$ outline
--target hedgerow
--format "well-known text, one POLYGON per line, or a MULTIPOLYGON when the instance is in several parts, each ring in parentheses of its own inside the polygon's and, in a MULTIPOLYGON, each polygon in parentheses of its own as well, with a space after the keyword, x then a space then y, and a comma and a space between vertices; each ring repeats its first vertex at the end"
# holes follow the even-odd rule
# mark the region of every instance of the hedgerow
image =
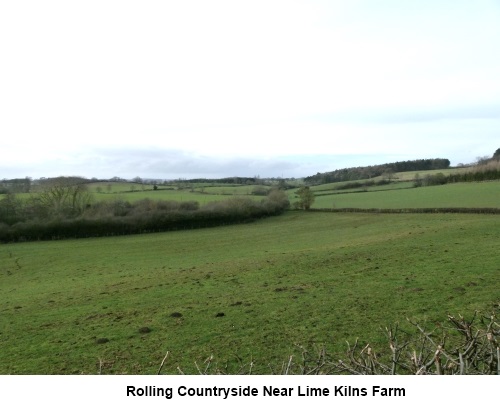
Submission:
POLYGON ((289 202, 284 192, 276 190, 260 201, 255 201, 249 198, 235 198, 222 201, 209 203, 201 207, 197 201, 182 202, 142 200, 132 204, 121 200, 102 202, 89 206, 78 216, 65 215, 61 213, 47 217, 45 213, 42 217, 31 213, 37 211, 25 206, 18 209, 14 221, 10 215, 8 220, 0 217, 0 242, 13 242, 95 237, 102 236, 113 236, 201 228, 248 222, 268 216, 281 214, 288 208, 289 202), (24 217, 21 212, 25 213, 24 217))

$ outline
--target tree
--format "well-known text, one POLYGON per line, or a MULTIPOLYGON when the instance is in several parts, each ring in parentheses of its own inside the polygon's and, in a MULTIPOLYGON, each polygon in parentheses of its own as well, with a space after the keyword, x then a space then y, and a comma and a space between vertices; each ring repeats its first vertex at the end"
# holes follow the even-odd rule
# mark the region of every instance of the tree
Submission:
POLYGON ((258 185, 252 189, 252 195, 265 196, 267 195, 269 191, 266 187, 258 185))
POLYGON ((4 179, 0 181, 0 193, 4 194, 8 192, 17 193, 29 193, 31 188, 32 181, 30 177, 26 177, 27 178, 4 179))
POLYGON ((500 159, 500 148, 498 148, 493 155, 493 159, 499 161, 500 159))
POLYGON ((267 196, 267 204, 274 209, 275 212, 281 212, 289 208, 290 202, 287 194, 281 189, 274 188, 270 190, 267 196))
POLYGON ((72 178, 59 177, 45 181, 40 191, 35 198, 37 202, 46 212, 50 216, 54 215, 73 216, 80 215, 92 203, 92 195, 88 190, 87 185, 78 181, 78 179, 72 178))
POLYGON ((414 177, 414 187, 421 187, 423 182, 419 174, 420 173, 416 173, 414 177))
POLYGON ((385 169, 382 175, 384 179, 385 179, 390 182, 391 182, 392 178, 393 180, 395 176, 395 173, 393 169, 389 167, 385 169))
POLYGON ((478 156, 480 157, 476 157, 476 165, 483 165, 487 164, 490 160, 491 159, 487 156, 478 156))
POLYGON ((311 189, 307 186, 301 186, 298 191, 297 190, 295 194, 298 196, 299 200, 296 205, 297 205, 297 208, 303 209, 308 211, 314 202, 315 198, 314 194, 311 189))

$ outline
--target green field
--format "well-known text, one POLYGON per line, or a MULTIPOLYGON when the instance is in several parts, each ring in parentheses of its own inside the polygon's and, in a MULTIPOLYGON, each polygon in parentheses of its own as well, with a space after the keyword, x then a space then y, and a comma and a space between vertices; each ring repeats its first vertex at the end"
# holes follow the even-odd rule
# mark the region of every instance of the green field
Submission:
MULTIPOLYGON (((223 200, 234 197, 246 197, 257 200, 261 200, 264 196, 251 195, 255 186, 238 185, 214 186, 198 185, 192 188, 180 188, 169 186, 160 186, 158 190, 153 190, 152 186, 148 185, 143 188, 140 184, 113 182, 108 183, 107 182, 89 184, 88 189, 92 194, 95 201, 103 201, 117 199, 124 200, 132 203, 144 199, 178 201, 197 201, 202 205, 210 202, 223 200)), ((36 192, 30 193, 17 193, 16 195, 21 199, 27 200, 31 197, 36 196, 36 192)), ((0 201, 5 195, 0 194, 0 201)), ((270 189, 270 187, 265 187, 265 189, 270 189)))
MULTIPOLYGON (((446 176, 459 173, 465 173, 470 170, 470 168, 463 168, 455 168, 431 170, 420 171, 398 172, 391 175, 391 187, 411 187, 411 185, 414 181, 416 177, 423 178, 426 176, 432 176, 441 173, 446 176)), ((329 191, 335 191, 337 188, 349 183, 363 183, 371 180, 376 182, 388 177, 386 176, 377 176, 369 179, 356 180, 330 183, 312 186, 315 193, 319 193, 329 191)))
MULTIPOLYGON (((251 195, 256 186, 242 185, 221 185, 201 184, 175 185, 159 186, 158 190, 153 190, 152 185, 143 185, 132 183, 107 183, 103 183, 93 183, 89 185, 89 189, 94 195, 96 201, 115 199, 120 199, 128 201, 132 203, 139 200, 145 199, 179 201, 197 201, 202 205, 210 202, 223 200, 229 198, 242 196, 260 200, 262 196, 251 195)), ((271 187, 263 187, 268 190, 271 187)))
MULTIPOLYGON (((400 181, 396 182, 391 182, 390 184, 382 185, 375 185, 367 187, 362 187, 346 189, 342 190, 337 188, 339 184, 345 184, 344 182, 340 183, 334 183, 326 184, 322 186, 315 186, 311 187, 311 188, 316 196, 322 196, 336 194, 354 193, 358 193, 361 191, 384 191, 397 190, 409 188, 413 188, 413 182, 407 182, 400 181)), ((346 182, 349 183, 363 183, 361 182, 346 182)))
POLYGON ((466 167, 455 167, 457 168, 442 169, 418 171, 399 172, 394 175, 394 179, 398 181, 413 181, 416 175, 420 176, 421 178, 430 175, 435 175, 441 173, 446 176, 453 174, 465 173, 471 170, 470 168, 466 167))
MULTIPOLYGON (((184 183, 180 182, 167 185, 159 185, 157 192, 177 192, 186 193, 193 192, 217 195, 250 195, 256 186, 254 185, 230 184, 191 183, 184 183)), ((149 184, 142 184, 126 182, 98 182, 88 184, 89 191, 99 194, 114 194, 151 192, 153 191, 153 186, 149 184)))
MULTIPOLYGON (((178 201, 180 202, 185 201, 196 201, 201 204, 205 204, 210 202, 223 200, 229 198, 238 196, 239 195, 201 193, 199 192, 193 192, 185 190, 163 190, 153 191, 148 190, 144 191, 129 192, 106 194, 108 193, 94 193, 95 201, 101 201, 117 199, 128 201, 131 203, 144 199, 178 201)), ((264 197, 245 195, 243 196, 259 200, 264 197)))
MULTIPOLYGON (((300 356, 299 344, 309 349, 325 343, 331 353, 343 355, 346 340, 381 345, 384 340, 380 329, 409 317, 430 326, 445 321, 447 313, 470 315, 476 310, 489 311, 500 302, 500 266, 498 260, 500 233, 500 216, 464 214, 352 214, 291 211, 283 215, 248 224, 197 230, 133 236, 0 245, 0 374, 94 374, 100 370, 105 374, 151 374, 156 372, 166 352, 171 352, 163 369, 164 373, 197 373, 195 362, 200 365, 212 354, 221 369, 234 373, 242 363, 254 361, 254 373, 268 374, 275 370, 292 354, 300 356), (139 332, 144 327, 150 328, 150 333, 139 332), (100 344, 96 341, 106 338, 110 341, 100 344)), ((379 192, 386 196, 404 191, 379 192)), ((442 187, 427 187, 431 191, 442 187)))
MULTIPOLYGON (((457 208, 480 208, 487 207, 500 208, 500 181, 477 183, 458 183, 435 186, 388 190, 379 190, 368 188, 366 192, 352 192, 340 194, 316 195, 315 202, 312 208, 438 208, 452 207, 457 208)), ((293 195, 290 200, 293 201, 293 195)))

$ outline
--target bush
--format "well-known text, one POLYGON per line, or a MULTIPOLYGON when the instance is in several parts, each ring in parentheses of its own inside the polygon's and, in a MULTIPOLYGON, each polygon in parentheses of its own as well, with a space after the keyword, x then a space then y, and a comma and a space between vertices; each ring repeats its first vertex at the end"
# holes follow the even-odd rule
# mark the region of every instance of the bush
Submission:
POLYGON ((250 194, 260 196, 265 196, 267 195, 269 191, 266 187, 262 186, 255 186, 250 194))

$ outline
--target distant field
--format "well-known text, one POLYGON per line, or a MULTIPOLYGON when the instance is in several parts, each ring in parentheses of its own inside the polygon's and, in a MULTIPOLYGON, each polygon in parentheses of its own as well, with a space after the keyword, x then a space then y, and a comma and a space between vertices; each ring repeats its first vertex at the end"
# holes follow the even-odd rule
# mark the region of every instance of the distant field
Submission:
MULTIPOLYGON (((112 193, 93 193, 95 201, 104 201, 118 199, 131 202, 131 203, 145 199, 159 200, 180 201, 196 201, 200 203, 200 205, 215 201, 219 201, 235 197, 247 197, 252 199, 259 200, 263 198, 262 196, 255 196, 243 194, 240 195, 236 194, 211 194, 207 193, 191 192, 187 190, 163 190, 153 191, 147 190, 145 191, 136 191, 132 192, 128 191, 112 193)), ((27 199, 36 194, 24 193, 20 193, 16 195, 22 199, 27 199)), ((0 195, 0 200, 5 196, 0 195)))
POLYGON ((394 179, 400 181, 410 181, 414 180, 416 175, 420 176, 421 178, 430 175, 434 175, 440 173, 446 176, 451 174, 464 173, 472 169, 465 167, 458 168, 440 169, 425 171, 419 171, 401 172, 394 174, 394 179))
MULTIPOLYGON (((410 187, 417 175, 421 178, 434 175, 441 173, 446 176, 451 175, 449 174, 463 173, 471 169, 469 168, 452 168, 448 169, 442 169, 423 171, 415 171, 394 173, 391 177, 391 187, 395 187, 399 188, 410 187)), ((323 184, 310 187, 317 193, 328 191, 333 191, 340 187, 350 183, 363 183, 367 181, 374 181, 376 182, 384 179, 384 176, 377 176, 370 179, 356 180, 323 184)))
MULTIPOLYGON (((255 196, 251 194, 256 186, 240 185, 213 185, 209 184, 175 185, 159 185, 157 191, 153 190, 153 185, 143 185, 132 183, 94 183, 89 185, 89 189, 93 192, 97 201, 118 198, 131 202, 133 202, 143 199, 182 201, 196 201, 202 204, 214 201, 218 201, 233 197, 248 197, 261 200, 262 196, 255 196)), ((271 187, 263 187, 268 190, 271 187)))
POLYGON ((362 192, 332 195, 317 195, 312 208, 434 208, 455 207, 480 208, 487 207, 500 208, 500 181, 478 183, 459 183, 425 187, 402 189, 391 191, 362 192))
MULTIPOLYGON (((179 191, 175 190, 160 190, 156 191, 148 191, 132 192, 112 194, 98 193, 94 195, 96 201, 116 199, 121 199, 132 203, 139 200, 145 199, 179 201, 197 201, 202 205, 214 201, 218 201, 233 197, 238 197, 238 195, 224 195, 201 193, 187 191, 183 190, 179 191)), ((264 197, 248 196, 244 196, 254 199, 261 199, 264 197)))
POLYGON ((218 195, 245 195, 243 196, 251 195, 254 190, 258 187, 268 191, 272 187, 266 186, 242 185, 235 185, 231 186, 220 186, 202 187, 198 187, 194 190, 206 193, 218 195))
MULTIPOLYGON (((242 363, 254 361, 254 373, 268 374, 278 370, 291 353, 300 357, 299 345, 312 349, 324 343, 331 353, 343 356, 346 340, 352 342, 359 337, 362 345, 371 342, 376 348, 385 341, 380 328, 411 318, 431 327, 445 320, 447 314, 471 315, 476 310, 490 311, 500 300, 500 266, 498 260, 500 233, 500 215, 421 214, 338 214, 295 211, 249 224, 198 230, 134 236, 0 245, 0 374, 96 374, 101 366, 103 374, 155 374, 167 350, 171 353, 163 369, 164 373, 197 373, 194 361, 201 365, 211 354, 220 367, 229 372, 238 370, 242 363), (97 339, 109 339, 107 343, 98 344, 97 339)), ((392 195, 404 191, 389 191, 371 194, 392 195)), ((442 187, 427 187, 432 192, 442 187)))
MULTIPOLYGON (((317 197, 318 196, 333 194, 340 194, 356 192, 365 191, 376 191, 397 190, 405 188, 413 188, 413 182, 398 182, 394 181, 389 184, 383 185, 378 185, 340 190, 334 186, 337 183, 331 183, 328 185, 332 188, 323 188, 319 190, 315 187, 311 187, 317 197)), ((338 184, 343 184, 342 182, 338 184)))
MULTIPOLYGON (((133 202, 144 199, 182 201, 197 201, 202 205, 210 202, 223 200, 234 197, 248 197, 259 201, 263 196, 252 195, 255 186, 240 185, 212 186, 201 186, 190 188, 180 188, 172 186, 161 186, 155 191, 149 184, 143 187, 139 184, 115 182, 109 183, 103 183, 93 183, 89 184, 88 188, 93 194, 96 201, 116 199, 121 199, 126 201, 133 202)), ((17 193, 16 195, 22 199, 27 199, 31 196, 36 196, 36 193, 17 193)), ((0 194, 0 200, 5 196, 0 194)), ((271 189, 268 186, 263 189, 271 189)))
MULTIPOLYGON (((119 193, 131 191, 132 188, 136 190, 140 190, 141 186, 137 183, 115 182, 98 182, 94 183, 89 183, 88 186, 89 190, 93 192, 114 193, 119 193)), ((146 187, 151 190, 152 186, 151 186, 146 187)))
MULTIPOLYGON (((369 181, 378 182, 382 180, 388 180, 388 178, 383 176, 379 176, 368 179, 330 183, 312 186, 310 187, 316 197, 322 197, 334 194, 359 193, 361 191, 382 191, 406 189, 413 188, 415 177, 423 179, 427 176, 432 176, 441 173, 447 176, 451 174, 464 172, 471 169, 467 168, 452 168, 448 169, 444 169, 424 171, 403 172, 395 173, 391 176, 389 184, 365 186, 364 184, 369 181), (355 188, 344 188, 346 185, 359 184, 362 186, 355 188)), ((331 197, 317 204, 315 208, 332 208, 332 206, 327 206, 331 197)), ((293 192, 289 192, 291 199, 295 198, 293 192)), ((346 201, 351 199, 347 198, 346 201)))
MULTIPOLYGON (((262 187, 266 189, 271 188, 268 186, 261 186, 237 184, 221 184, 199 183, 172 183, 174 184, 158 185, 158 191, 200 192, 202 193, 220 195, 247 195, 251 194, 255 187, 262 187)), ((106 194, 136 192, 144 192, 153 191, 153 185, 147 184, 116 182, 99 182, 95 183, 90 183, 88 186, 90 191, 97 193, 106 194)))

